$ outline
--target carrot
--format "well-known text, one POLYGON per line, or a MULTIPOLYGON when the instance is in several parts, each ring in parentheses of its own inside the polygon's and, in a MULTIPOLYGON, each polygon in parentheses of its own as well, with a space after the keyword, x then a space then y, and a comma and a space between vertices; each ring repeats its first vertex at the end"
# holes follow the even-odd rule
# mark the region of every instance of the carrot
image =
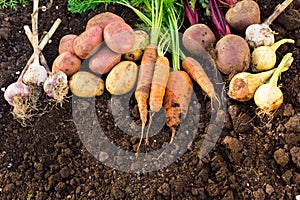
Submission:
POLYGON ((142 57, 141 63, 139 71, 137 85, 135 93, 135 99, 136 99, 142 124, 142 128, 140 141, 138 145, 137 150, 138 152, 139 147, 140 147, 143 136, 144 129, 147 121, 148 111, 148 102, 150 94, 151 84, 154 69, 156 60, 158 55, 157 54, 157 45, 151 44, 149 44, 146 48, 142 57))
POLYGON ((182 120, 186 117, 188 110, 188 108, 192 94, 193 88, 193 84, 191 79, 187 73, 183 71, 177 70, 179 71, 172 71, 169 76, 163 105, 166 111, 166 125, 172 130, 172 134, 170 142, 171 144, 174 139, 176 131, 176 127, 178 127, 182 120))
POLYGON ((185 71, 193 78, 207 95, 211 98, 212 102, 215 100, 220 103, 219 97, 215 91, 214 85, 213 84, 207 75, 202 66, 198 61, 191 57, 185 57, 182 62, 182 66, 185 71))
POLYGON ((149 101, 150 109, 150 114, 147 132, 146 133, 146 144, 148 144, 148 135, 152 121, 152 119, 155 113, 159 112, 163 105, 163 101, 167 84, 169 76, 169 70, 170 66, 168 58, 162 55, 159 55, 155 63, 155 65, 151 85, 149 101))

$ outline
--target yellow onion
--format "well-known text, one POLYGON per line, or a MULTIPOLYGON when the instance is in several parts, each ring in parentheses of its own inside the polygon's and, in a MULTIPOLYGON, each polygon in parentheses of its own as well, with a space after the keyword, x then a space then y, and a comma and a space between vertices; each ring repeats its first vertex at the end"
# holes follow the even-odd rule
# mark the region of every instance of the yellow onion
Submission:
POLYGON ((267 112, 267 113, 275 110, 279 108, 283 103, 283 94, 281 90, 277 85, 278 79, 281 73, 289 69, 294 59, 292 56, 292 53, 287 53, 283 58, 278 66, 275 70, 272 76, 268 82, 260 86, 255 92, 254 97, 254 101, 257 106, 263 111, 267 112))
POLYGON ((241 72, 233 76, 231 80, 229 85, 228 96, 233 99, 243 102, 252 99, 257 88, 270 78, 274 72, 275 69, 273 69, 268 71, 255 74, 254 74, 247 72, 241 72))
POLYGON ((252 65, 252 70, 255 71, 265 71, 271 69, 275 66, 276 62, 276 51, 282 44, 287 43, 294 43, 295 41, 291 39, 282 39, 270 46, 262 46, 255 48, 251 55, 252 65))

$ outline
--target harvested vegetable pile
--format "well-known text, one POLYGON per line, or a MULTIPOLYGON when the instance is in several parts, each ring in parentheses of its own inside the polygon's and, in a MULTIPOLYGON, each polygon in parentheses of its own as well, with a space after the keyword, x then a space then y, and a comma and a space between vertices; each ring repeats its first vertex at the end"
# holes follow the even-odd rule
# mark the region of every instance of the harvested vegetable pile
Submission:
MULTIPOLYGON (((92 197, 97 195, 91 191, 97 191, 105 198, 114 198, 118 199, 140 197, 141 193, 136 193, 131 185, 127 186, 120 182, 113 186, 101 185, 76 187, 85 181, 73 178, 78 171, 68 173, 66 168, 73 169, 75 165, 96 180, 104 179, 110 183, 105 177, 130 181, 142 190, 142 185, 155 186, 151 193, 144 194, 148 198, 188 198, 213 199, 227 196, 232 199, 241 198, 279 197, 294 198, 299 188, 298 179, 291 177, 299 175, 297 160, 298 145, 296 114, 299 110, 297 106, 297 94, 297 86, 291 89, 296 94, 290 94, 289 89, 299 77, 290 75, 298 71, 298 39, 294 35, 279 31, 269 43, 253 43, 245 36, 246 28, 252 24, 258 24, 269 16, 256 9, 263 3, 248 0, 238 1, 246 4, 247 11, 238 10, 244 7, 233 1, 229 1, 221 7, 219 1, 201 1, 210 5, 210 15, 203 15, 199 2, 155 1, 146 1, 135 3, 123 1, 99 1, 91 6, 97 10, 82 14, 70 14, 69 22, 63 20, 65 32, 61 31, 58 38, 53 36, 52 51, 57 51, 50 56, 41 53, 43 37, 37 45, 36 38, 31 41, 36 59, 30 63, 44 67, 46 58, 51 68, 25 67, 17 82, 6 88, 5 95, 7 101, 12 107, 15 118, 19 120, 26 126, 29 119, 33 124, 44 124, 40 131, 34 130, 30 136, 55 128, 44 126, 48 120, 64 126, 57 132, 65 132, 65 137, 51 131, 50 136, 42 135, 63 143, 54 147, 61 152, 53 155, 52 142, 47 144, 40 138, 42 145, 51 156, 43 160, 33 157, 35 171, 52 164, 45 171, 31 178, 40 184, 40 180, 49 183, 43 188, 33 187, 35 191, 30 191, 38 199, 43 199, 38 191, 45 197, 61 198, 83 194, 92 197), (180 137, 179 130, 187 121, 196 119, 188 117, 195 105, 200 106, 200 120, 197 124, 196 138, 188 147, 187 152, 170 166, 160 170, 164 177, 151 172, 156 177, 161 178, 156 185, 147 175, 140 177, 140 182, 115 170, 111 171, 107 166, 90 158, 81 168, 74 157, 74 164, 59 155, 63 154, 81 157, 80 152, 73 149, 72 145, 80 146, 80 140, 69 133, 76 132, 74 125, 64 127, 68 123, 73 124, 70 114, 70 102, 68 96, 78 97, 85 102, 78 110, 89 106, 90 98, 95 99, 97 115, 99 122, 112 141, 124 149, 139 154, 156 150, 173 143, 180 137), (128 97, 129 115, 131 121, 125 118, 111 120, 113 107, 128 97), (44 77, 36 79, 35 94, 24 73, 29 74, 36 78, 33 71, 43 71, 44 77), (216 147, 206 156, 198 151, 205 142, 217 142, 216 147), (254 21, 235 20, 233 15, 243 13, 252 14, 252 11, 259 12, 250 17, 254 21), (73 17, 78 20, 78 16, 83 16, 85 22, 78 26, 71 26, 73 17), (136 17, 128 19, 124 13, 114 11, 120 6, 121 10, 136 17), (136 135, 127 135, 122 126, 135 131, 136 135), (216 125, 219 119, 222 123, 226 120, 224 128, 220 131, 216 125), (52 110, 47 107, 54 101, 60 105, 52 110), (164 125, 157 135, 153 135, 159 123, 164 125), (65 167, 63 171, 54 167, 53 162, 65 167), (21 111, 18 101, 27 106, 25 111, 21 111), (47 119, 38 116, 50 116, 43 111, 49 112, 51 117, 47 119), (208 120, 216 116, 215 125, 208 120), (221 132, 220 141, 218 136, 209 133, 221 132), (284 118, 278 126, 274 123, 284 118), (93 165, 88 171, 83 167, 93 165), (95 175, 91 172, 97 170, 100 174, 95 175), (107 194, 103 193, 104 188, 108 189, 107 194), (49 176, 52 172, 60 175, 49 176), (165 171, 172 170, 177 175, 165 171), (266 180, 271 177, 271 181, 266 184, 266 180), (18 97, 12 99, 8 94, 18 97), (9 89, 16 86, 19 90, 9 89), (34 163, 43 163, 42 167, 34 163), (236 21, 243 24, 236 26, 236 21), (191 98, 195 93, 198 98, 191 98), (269 165, 262 160, 270 161, 269 165), (69 114, 61 117, 61 113, 69 114), (274 177, 270 174, 273 169, 274 177), (185 13, 187 17, 182 21, 185 13)), ((97 154, 97 159, 104 161, 112 160, 116 163, 124 163, 124 160, 112 159, 111 154, 104 151, 97 154)), ((274 5, 277 16, 263 23, 278 31, 278 21, 274 21, 280 14, 274 5), (271 26, 273 21, 277 26, 271 26)), ((21 153, 15 153, 21 155, 18 168, 28 170, 32 168, 30 164, 20 165, 30 160, 21 153)), ((69 10, 75 9, 82 1, 70 1, 69 10)), ((288 11, 297 5, 289 2, 284 6, 288 11)), ((3 195, 13 198, 13 194, 7 195, 11 187, 5 187, 3 195)), ((39 148, 36 142, 32 147, 24 145, 23 149, 32 149, 39 148)), ((29 39, 35 35, 34 27, 31 34, 27 29, 27 35, 29 39)), ((166 153, 157 158, 167 158, 166 153)), ((137 169, 142 166, 128 166, 137 169)), ((44 154, 37 151, 35 155, 44 154)))

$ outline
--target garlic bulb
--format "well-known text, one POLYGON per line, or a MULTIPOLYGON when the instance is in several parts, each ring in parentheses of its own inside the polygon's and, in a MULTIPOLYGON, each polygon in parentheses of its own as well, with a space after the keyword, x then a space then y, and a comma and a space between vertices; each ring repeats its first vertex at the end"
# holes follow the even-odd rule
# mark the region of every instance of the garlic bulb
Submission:
POLYGON ((31 84, 40 86, 40 85, 44 83, 47 78, 47 72, 45 68, 37 62, 33 62, 28 68, 25 73, 23 78, 23 82, 27 84, 31 84))
POLYGON ((10 105, 14 106, 14 97, 18 96, 22 97, 26 97, 29 96, 29 90, 28 86, 21 82, 17 81, 17 82, 10 84, 5 91, 4 96, 5 99, 10 105))
POLYGON ((263 46, 268 46, 272 45, 275 41, 275 36, 273 35, 277 34, 273 31, 271 29, 268 25, 264 24, 253 24, 249 26, 248 26, 245 33, 246 37, 245 38, 249 45, 250 46, 254 48, 256 47, 263 46))
POLYGON ((67 75, 64 72, 60 71, 57 70, 50 73, 48 77, 45 81, 43 85, 43 88, 47 95, 55 99, 59 102, 62 102, 67 93, 69 88, 68 85, 67 75))

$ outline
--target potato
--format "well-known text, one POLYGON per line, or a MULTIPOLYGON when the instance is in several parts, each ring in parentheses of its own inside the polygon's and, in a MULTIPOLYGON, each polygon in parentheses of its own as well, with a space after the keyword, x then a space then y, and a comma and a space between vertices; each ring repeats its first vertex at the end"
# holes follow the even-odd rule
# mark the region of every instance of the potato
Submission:
POLYGON ((101 74, 105 74, 109 72, 115 65, 121 61, 121 54, 114 52, 107 47, 105 46, 106 47, 101 47, 99 51, 90 58, 89 63, 89 67, 94 73, 101 74))
POLYGON ((103 32, 104 40, 109 48, 113 51, 122 54, 126 53, 132 50, 134 46, 135 40, 135 34, 132 28, 127 24, 123 22, 117 21, 111 23, 106 26, 103 32))
POLYGON ((68 51, 67 51, 57 56, 52 65, 52 70, 58 70, 62 71, 68 76, 70 76, 77 72, 80 68, 81 64, 81 60, 74 54, 68 51))
POLYGON ((83 32, 74 39, 74 43, 73 45, 75 53, 77 56, 83 59, 85 59, 91 56, 98 51, 103 40, 102 33, 102 29, 98 27, 91 27, 91 28, 83 32))
POLYGON ((134 88, 137 78, 138 68, 135 62, 131 61, 122 61, 113 68, 109 73, 106 79, 105 86, 106 84, 106 88, 111 94, 118 95, 122 95, 129 92, 130 91, 134 88))
POLYGON ((142 30, 136 30, 135 33, 135 41, 134 45, 133 50, 127 53, 123 54, 123 58, 126 60, 132 61, 136 61, 140 60, 143 54, 143 50, 146 48, 149 43, 149 37, 148 33, 142 30))
POLYGON ((261 23, 260 14, 260 10, 259 6, 255 1, 251 0, 244 0, 237 2, 233 7, 229 8, 225 15, 225 17, 228 23, 231 27, 237 31, 242 32, 244 32, 249 25, 254 24, 259 24, 261 23))
POLYGON ((124 19, 117 15, 113 13, 109 12, 105 12, 98 14, 93 17, 87 21, 86 30, 87 30, 94 26, 100 27, 103 31, 108 24, 112 22, 117 21, 125 22, 124 19))
POLYGON ((195 55, 200 55, 203 51, 207 50, 213 46, 216 41, 216 37, 212 31, 207 25, 203 24, 194 24, 184 31, 182 39, 183 45, 186 49, 186 50, 195 55))
POLYGON ((240 36, 232 34, 230 34, 221 38, 216 44, 215 51, 216 49, 216 63, 218 68, 222 73, 232 75, 238 72, 242 72, 247 70, 249 68, 251 59, 250 54, 250 49, 245 39, 240 36))
POLYGON ((80 97, 90 97, 99 96, 103 94, 104 90, 104 81, 99 77, 89 72, 83 71, 79 71, 72 75, 71 79, 69 81, 69 87, 72 93, 77 96, 80 97))
POLYGON ((74 39, 78 36, 74 34, 68 34, 64 36, 60 39, 59 48, 59 54, 63 54, 61 53, 68 51, 74 54, 75 54, 74 47, 73 49, 74 39))

